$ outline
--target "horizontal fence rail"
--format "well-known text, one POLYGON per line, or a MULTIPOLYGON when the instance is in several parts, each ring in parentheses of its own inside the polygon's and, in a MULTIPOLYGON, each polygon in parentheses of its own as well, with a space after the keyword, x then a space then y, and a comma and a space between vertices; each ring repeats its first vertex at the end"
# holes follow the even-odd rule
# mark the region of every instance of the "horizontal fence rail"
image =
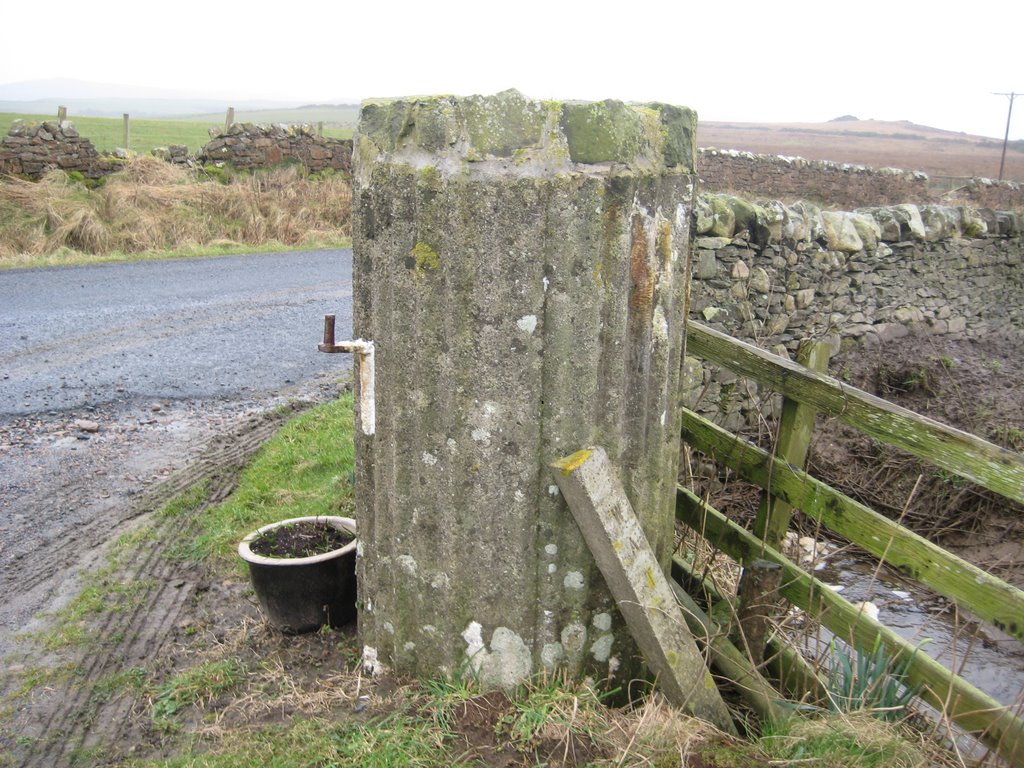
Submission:
POLYGON ((788 360, 690 320, 687 329, 687 351, 725 366, 737 374, 755 379, 786 397, 812 406, 823 413, 834 416, 874 438, 903 449, 916 456, 1016 501, 1024 503, 1024 456, 905 409, 788 360))
POLYGON ((691 411, 683 409, 683 439, 739 474, 850 541, 854 542, 906 575, 959 603, 1003 631, 1024 641, 1024 592, 952 554, 875 511, 712 423, 691 411))
POLYGON ((801 510, 805 515, 1017 639, 1024 641, 1024 592, 956 556, 813 477, 784 459, 801 462, 800 451, 788 451, 787 444, 798 440, 797 430, 812 430, 814 410, 835 417, 866 434, 1015 501, 1024 503, 1024 456, 925 417, 700 324, 687 323, 687 352, 728 368, 733 372, 781 393, 789 410, 806 411, 806 418, 783 420, 782 427, 795 433, 780 436, 776 456, 723 429, 690 410, 682 409, 682 440, 765 491, 754 532, 749 532, 683 487, 677 491, 676 517, 736 561, 746 564, 757 558, 777 563, 784 571, 779 594, 811 615, 835 635, 867 649, 880 640, 896 664, 906 662, 908 684, 921 687, 923 698, 1014 765, 1024 765, 1024 721, 1005 707, 834 592, 770 545, 781 540, 790 507, 801 510), (774 515, 772 504, 778 504, 782 514, 774 515))
POLYGON ((780 594, 813 617, 838 637, 850 640, 861 647, 871 648, 879 638, 897 663, 908 662, 906 677, 911 686, 921 686, 921 697, 946 714, 956 723, 995 750, 1013 765, 1024 765, 1024 723, 1003 706, 883 625, 877 622, 784 556, 704 502, 687 489, 678 488, 676 517, 707 540, 739 563, 757 557, 777 563, 784 569, 780 594))

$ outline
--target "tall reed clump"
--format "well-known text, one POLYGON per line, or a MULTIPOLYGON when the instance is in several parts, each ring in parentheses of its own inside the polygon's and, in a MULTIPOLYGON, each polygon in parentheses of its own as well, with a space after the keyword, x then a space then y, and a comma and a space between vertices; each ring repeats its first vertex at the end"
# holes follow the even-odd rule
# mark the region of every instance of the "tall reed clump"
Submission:
POLYGON ((178 168, 156 158, 140 157, 126 163, 124 169, 93 190, 60 171, 51 171, 36 183, 10 178, 0 181, 0 265, 15 265, 53 256, 55 261, 74 261, 77 255, 102 256, 236 246, 325 247, 338 244, 351 234, 351 186, 341 174, 312 178, 295 165, 235 176, 223 184, 199 172, 178 168))

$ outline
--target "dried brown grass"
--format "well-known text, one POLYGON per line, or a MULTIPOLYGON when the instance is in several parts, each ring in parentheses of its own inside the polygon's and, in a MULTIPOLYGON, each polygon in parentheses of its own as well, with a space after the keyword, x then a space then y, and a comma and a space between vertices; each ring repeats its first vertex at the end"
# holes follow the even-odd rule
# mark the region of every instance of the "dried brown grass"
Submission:
POLYGON ((338 243, 350 235, 351 193, 349 181, 338 175, 312 181, 299 168, 287 167, 237 177, 225 185, 154 158, 141 157, 126 163, 124 170, 110 177, 105 184, 91 191, 59 171, 52 171, 37 183, 8 178, 0 181, 0 266, 18 264, 53 255, 72 261, 77 254, 102 256, 234 245, 260 247, 271 245, 316 247, 338 243))

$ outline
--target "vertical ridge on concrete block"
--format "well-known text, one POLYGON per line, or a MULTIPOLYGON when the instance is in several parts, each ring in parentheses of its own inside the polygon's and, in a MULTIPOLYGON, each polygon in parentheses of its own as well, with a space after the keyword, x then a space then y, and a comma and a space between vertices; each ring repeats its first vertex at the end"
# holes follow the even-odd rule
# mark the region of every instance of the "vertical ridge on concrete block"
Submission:
POLYGON ((503 684, 542 669, 631 677, 639 672, 639 655, 545 466, 571 445, 601 443, 624 470, 627 492, 664 567, 670 557, 680 425, 675 399, 683 331, 684 268, 691 241, 694 113, 679 107, 537 102, 511 91, 488 97, 439 97, 364 104, 354 143, 354 334, 375 344, 377 426, 374 438, 357 437, 357 514, 362 542, 360 631, 370 659, 404 673, 429 675, 471 666, 486 683, 503 684))

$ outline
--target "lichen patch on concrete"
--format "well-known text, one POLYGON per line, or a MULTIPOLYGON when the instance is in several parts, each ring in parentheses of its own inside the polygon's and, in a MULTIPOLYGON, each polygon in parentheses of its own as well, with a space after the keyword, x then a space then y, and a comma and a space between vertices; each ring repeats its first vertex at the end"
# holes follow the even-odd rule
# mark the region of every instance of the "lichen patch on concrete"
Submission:
POLYGON ((537 315, 526 315, 520 318, 516 323, 520 330, 531 336, 536 329, 538 322, 537 315))
POLYGON ((591 644, 591 653, 596 661, 601 663, 605 662, 609 659, 614 639, 614 635, 609 633, 602 635, 591 644))
POLYGON ((529 677, 532 667, 532 659, 530 649, 519 635, 506 627, 497 627, 492 634, 489 651, 485 646, 482 634, 482 624, 473 620, 462 634, 467 645, 466 655, 473 670, 484 687, 498 687, 507 689, 513 687, 529 677))
POLYGON ((566 589, 579 590, 585 586, 585 580, 582 573, 578 571, 569 571, 565 576, 563 580, 563 585, 566 589))

